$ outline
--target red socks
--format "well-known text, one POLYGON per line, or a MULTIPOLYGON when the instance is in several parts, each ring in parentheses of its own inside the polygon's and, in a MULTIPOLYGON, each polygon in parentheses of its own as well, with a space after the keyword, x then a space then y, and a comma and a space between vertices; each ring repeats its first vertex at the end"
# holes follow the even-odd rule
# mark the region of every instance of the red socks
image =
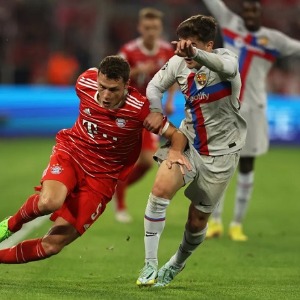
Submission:
POLYGON ((37 194, 33 194, 35 195, 30 196, 27 200, 15 215, 9 218, 8 223, 8 227, 10 231, 15 232, 21 229, 22 225, 42 215, 39 209, 38 208, 39 195, 37 194))
POLYGON ((0 263, 9 264, 18 264, 30 262, 44 259, 50 256, 46 254, 41 244, 42 240, 41 238, 39 239, 27 240, 22 242, 11 248, 0 250, 0 263))

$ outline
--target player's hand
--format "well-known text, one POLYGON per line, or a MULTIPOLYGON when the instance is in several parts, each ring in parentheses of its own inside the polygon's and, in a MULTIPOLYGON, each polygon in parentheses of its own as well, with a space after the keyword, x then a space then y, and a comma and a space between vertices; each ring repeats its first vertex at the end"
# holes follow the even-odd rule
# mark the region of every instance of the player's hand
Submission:
POLYGON ((185 175, 185 168, 189 171, 193 170, 192 169, 191 165, 187 158, 181 152, 173 150, 174 149, 170 148, 166 161, 166 164, 169 169, 173 168, 172 167, 172 165, 177 164, 180 168, 182 175, 185 175))
POLYGON ((146 129, 156 134, 160 132, 163 122, 163 114, 158 112, 150 112, 149 114, 144 121, 143 124, 146 129))
POLYGON ((195 56, 196 53, 191 41, 189 40, 181 40, 177 41, 172 41, 172 44, 176 47, 174 53, 179 56, 182 57, 186 57, 190 58, 194 56, 195 56))

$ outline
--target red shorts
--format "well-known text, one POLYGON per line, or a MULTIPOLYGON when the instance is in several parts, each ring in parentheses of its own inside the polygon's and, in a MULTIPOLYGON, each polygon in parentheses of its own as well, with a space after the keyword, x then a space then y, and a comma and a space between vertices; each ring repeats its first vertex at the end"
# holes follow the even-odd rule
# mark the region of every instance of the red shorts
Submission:
POLYGON ((56 153, 51 156, 49 164, 43 174, 42 181, 49 180, 56 180, 64 184, 68 190, 68 194, 62 207, 53 213, 50 218, 54 222, 57 217, 61 217, 74 226, 79 233, 82 234, 91 226, 104 211, 107 203, 111 200, 114 193, 117 180, 109 178, 102 178, 92 177, 86 174, 74 160, 67 154, 63 152, 56 151, 56 153))
POLYGON ((141 151, 143 151, 147 150, 155 152, 157 149, 159 145, 159 136, 145 129, 143 129, 142 147, 141 151))

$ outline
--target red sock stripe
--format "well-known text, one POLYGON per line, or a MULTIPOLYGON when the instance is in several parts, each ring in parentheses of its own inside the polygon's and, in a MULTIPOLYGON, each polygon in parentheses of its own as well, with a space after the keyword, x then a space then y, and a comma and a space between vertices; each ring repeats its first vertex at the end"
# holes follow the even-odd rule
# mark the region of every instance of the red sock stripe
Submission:
POLYGON ((11 248, 0 250, 0 263, 9 264, 20 264, 44 259, 50 256, 45 253, 45 251, 43 248, 41 243, 43 239, 39 238, 41 239, 27 240, 22 242, 11 248))

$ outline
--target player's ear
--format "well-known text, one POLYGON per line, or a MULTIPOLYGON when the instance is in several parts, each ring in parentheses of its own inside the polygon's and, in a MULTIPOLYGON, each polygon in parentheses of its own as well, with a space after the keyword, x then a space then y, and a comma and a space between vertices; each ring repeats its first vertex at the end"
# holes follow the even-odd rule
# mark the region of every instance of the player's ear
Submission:
POLYGON ((208 52, 212 51, 214 44, 214 42, 212 41, 210 41, 206 43, 206 51, 210 51, 208 52))
POLYGON ((129 83, 130 85, 130 80, 129 80, 125 83, 124 90, 124 96, 127 95, 128 91, 129 83))

